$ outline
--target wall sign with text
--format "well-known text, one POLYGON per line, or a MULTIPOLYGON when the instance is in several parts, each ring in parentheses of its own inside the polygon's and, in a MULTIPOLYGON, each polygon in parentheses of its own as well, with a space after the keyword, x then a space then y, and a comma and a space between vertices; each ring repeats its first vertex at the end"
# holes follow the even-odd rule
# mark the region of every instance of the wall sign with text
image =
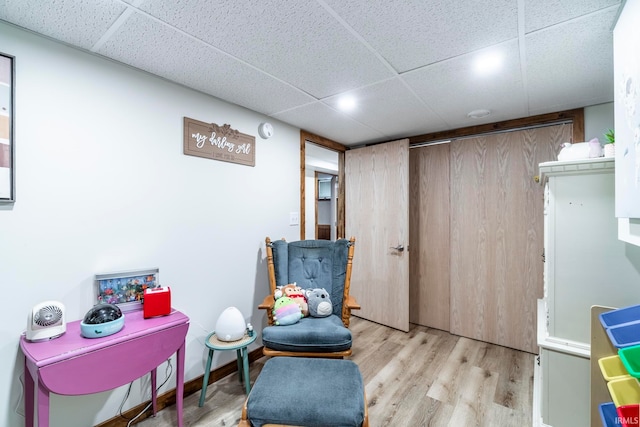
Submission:
POLYGON ((230 124, 225 124, 221 126, 214 123, 207 123, 184 117, 184 154, 189 155, 251 166, 255 166, 255 137, 253 136, 241 133, 237 130, 231 128, 230 124))

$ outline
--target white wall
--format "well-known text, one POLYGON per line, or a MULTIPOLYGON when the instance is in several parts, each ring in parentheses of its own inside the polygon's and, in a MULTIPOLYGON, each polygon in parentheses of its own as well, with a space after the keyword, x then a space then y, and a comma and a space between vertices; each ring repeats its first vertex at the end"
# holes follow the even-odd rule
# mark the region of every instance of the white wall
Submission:
POLYGON ((322 200, 318 202, 318 223, 325 225, 330 225, 332 221, 331 220, 332 215, 331 204, 331 200, 322 200))
MULTIPOLYGON (((256 326, 266 323, 264 314, 255 309, 268 290, 264 252, 264 236, 297 240, 300 229, 289 226, 289 212, 299 211, 299 130, 273 120, 276 136, 264 141, 256 133, 264 116, 1 23, 1 50, 16 57, 16 112, 15 116, 16 204, 0 207, 0 282, 5 296, 0 313, 0 414, 0 426, 23 426, 22 356, 18 337, 25 329, 28 310, 37 303, 51 298, 65 303, 68 321, 80 319, 93 303, 93 276, 97 273, 159 266, 161 283, 172 287, 173 305, 192 319, 186 345, 186 381, 202 375, 206 358, 204 339, 225 307, 234 305, 256 326), (251 167, 182 155, 183 117, 229 125, 241 132, 256 135, 256 166, 251 167)), ((92 426, 115 416, 126 389, 78 397, 53 396, 51 403, 51 427, 92 426)), ((124 410, 149 398, 148 378, 136 382, 124 410)), ((215 353, 215 367, 235 359, 233 352, 215 353)), ((174 377, 159 393, 175 387, 174 377)), ((164 365, 158 369, 159 384, 164 378, 164 365)))
POLYGON ((315 202, 316 198, 315 175, 315 171, 311 168, 306 168, 305 171, 305 239, 315 239, 315 202))
POLYGON ((585 134, 585 140, 587 141, 597 137, 602 144, 606 141, 604 134, 610 129, 614 128, 614 103, 606 103, 587 107, 584 108, 585 134))

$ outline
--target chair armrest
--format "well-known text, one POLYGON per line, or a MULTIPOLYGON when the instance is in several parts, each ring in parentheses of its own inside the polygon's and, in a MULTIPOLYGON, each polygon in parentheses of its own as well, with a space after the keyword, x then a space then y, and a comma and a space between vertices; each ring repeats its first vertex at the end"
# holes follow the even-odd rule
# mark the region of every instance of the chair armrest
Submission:
POLYGON ((258 305, 259 310, 260 309, 264 309, 269 310, 273 307, 274 303, 274 300, 273 295, 268 295, 264 298, 263 302, 258 305))
POLYGON ((361 306, 357 302, 353 296, 349 295, 347 298, 346 303, 347 308, 353 310, 357 310, 361 309, 361 306))

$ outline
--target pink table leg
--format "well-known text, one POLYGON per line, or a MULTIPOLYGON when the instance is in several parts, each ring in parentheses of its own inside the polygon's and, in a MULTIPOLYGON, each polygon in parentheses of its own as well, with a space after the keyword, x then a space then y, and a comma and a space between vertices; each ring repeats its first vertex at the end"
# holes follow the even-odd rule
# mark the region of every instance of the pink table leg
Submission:
POLYGON ((49 392, 39 380, 38 382, 38 395, 37 399, 38 413, 38 427, 49 427, 49 392))
POLYGON ((152 387, 151 393, 152 399, 153 415, 155 418, 157 411, 157 377, 156 372, 157 374, 157 368, 154 368, 151 372, 150 374, 151 378, 151 389, 152 387))
POLYGON ((176 381, 176 403, 178 423, 178 427, 183 427, 183 413, 184 373, 185 351, 185 341, 183 341, 181 345, 177 351, 177 358, 176 381))
POLYGON ((24 370, 25 392, 25 427, 33 427, 34 423, 34 380, 27 366, 26 357, 25 358, 24 370))

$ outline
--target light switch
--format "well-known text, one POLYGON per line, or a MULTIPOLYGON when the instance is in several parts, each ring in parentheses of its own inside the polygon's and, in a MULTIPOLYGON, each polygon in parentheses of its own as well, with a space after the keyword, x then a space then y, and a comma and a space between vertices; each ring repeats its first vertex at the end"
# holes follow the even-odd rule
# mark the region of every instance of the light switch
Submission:
POLYGON ((290 212, 290 225, 292 226, 299 225, 299 213, 297 212, 290 212))

